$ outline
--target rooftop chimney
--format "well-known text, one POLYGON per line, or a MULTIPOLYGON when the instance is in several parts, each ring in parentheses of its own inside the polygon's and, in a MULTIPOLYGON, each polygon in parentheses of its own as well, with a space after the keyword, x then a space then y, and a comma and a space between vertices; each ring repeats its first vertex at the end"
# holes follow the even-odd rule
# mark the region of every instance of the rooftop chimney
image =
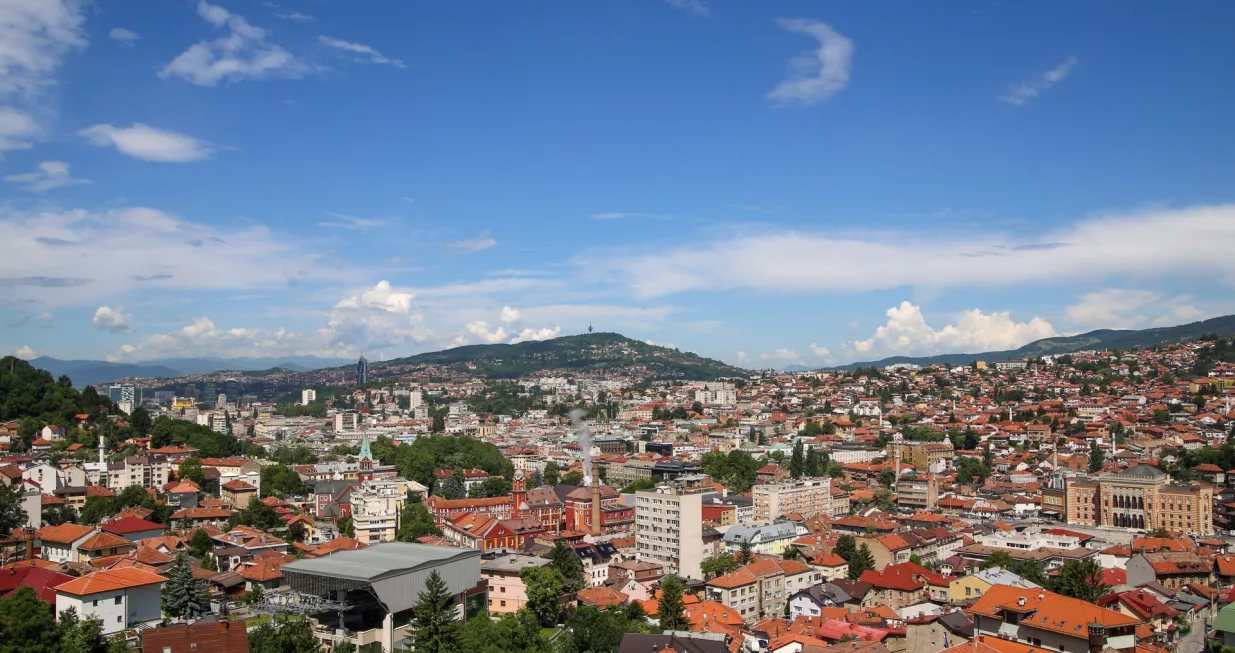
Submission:
POLYGON ((1090 653, 1101 653, 1105 647, 1106 641, 1106 628, 1102 624, 1096 623, 1092 623, 1088 625, 1088 640, 1090 653))

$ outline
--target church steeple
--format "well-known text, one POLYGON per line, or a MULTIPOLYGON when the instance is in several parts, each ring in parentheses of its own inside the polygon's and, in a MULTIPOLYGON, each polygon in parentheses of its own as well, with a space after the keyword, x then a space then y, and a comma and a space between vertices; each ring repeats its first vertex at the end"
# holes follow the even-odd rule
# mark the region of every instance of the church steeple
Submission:
POLYGON ((362 473, 361 480, 364 480, 372 475, 367 472, 371 472, 373 465, 373 459, 366 430, 362 435, 362 441, 358 457, 359 468, 362 473))

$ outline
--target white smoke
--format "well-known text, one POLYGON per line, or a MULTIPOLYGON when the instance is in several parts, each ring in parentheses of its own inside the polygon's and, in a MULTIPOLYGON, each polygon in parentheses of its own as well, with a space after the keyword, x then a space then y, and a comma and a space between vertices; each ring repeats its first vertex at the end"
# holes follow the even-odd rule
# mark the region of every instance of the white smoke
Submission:
POLYGON ((574 409, 569 415, 572 425, 573 432, 582 451, 584 468, 584 485, 589 487, 592 483, 592 461, 591 449, 592 431, 583 423, 583 418, 586 414, 582 409, 574 409))

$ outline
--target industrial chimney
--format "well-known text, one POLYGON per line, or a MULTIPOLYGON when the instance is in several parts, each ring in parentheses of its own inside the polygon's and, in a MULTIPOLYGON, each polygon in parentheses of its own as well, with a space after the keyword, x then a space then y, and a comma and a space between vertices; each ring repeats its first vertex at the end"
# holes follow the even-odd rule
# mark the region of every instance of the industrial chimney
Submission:
POLYGON ((601 522, 601 500, 600 477, 597 464, 593 460, 592 477, 591 534, 598 535, 602 533, 601 522))

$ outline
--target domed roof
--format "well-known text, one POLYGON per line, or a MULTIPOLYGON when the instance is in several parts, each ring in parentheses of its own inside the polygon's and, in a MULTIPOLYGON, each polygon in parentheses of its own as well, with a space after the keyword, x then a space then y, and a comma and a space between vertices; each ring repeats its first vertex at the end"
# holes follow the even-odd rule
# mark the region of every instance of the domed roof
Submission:
POLYGON ((1144 478, 1159 478, 1166 475, 1159 469, 1150 465, 1142 464, 1137 465, 1119 473, 1120 476, 1126 476, 1144 478))

